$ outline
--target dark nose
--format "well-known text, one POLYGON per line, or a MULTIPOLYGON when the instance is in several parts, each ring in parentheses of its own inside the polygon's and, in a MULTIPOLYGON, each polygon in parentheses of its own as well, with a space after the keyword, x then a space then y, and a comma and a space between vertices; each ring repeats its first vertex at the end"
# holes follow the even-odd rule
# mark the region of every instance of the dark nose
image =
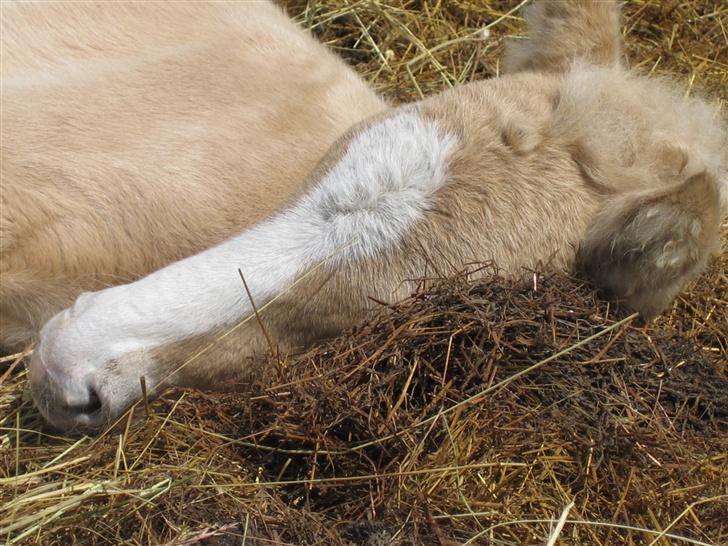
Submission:
POLYGON ((88 401, 81 405, 66 406, 68 413, 78 415, 90 415, 100 411, 102 406, 100 398, 95 390, 91 387, 89 387, 89 392, 88 401))

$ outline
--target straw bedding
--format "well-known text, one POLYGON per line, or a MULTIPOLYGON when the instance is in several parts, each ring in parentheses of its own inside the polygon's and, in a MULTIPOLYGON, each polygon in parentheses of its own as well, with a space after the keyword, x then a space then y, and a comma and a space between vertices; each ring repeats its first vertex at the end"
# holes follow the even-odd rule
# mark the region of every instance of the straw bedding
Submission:
MULTIPOLYGON (((121 427, 98 438, 61 438, 42 424, 28 396, 26 378, 19 358, 5 358, 0 366, 0 415, 3 433, 0 454, 0 540, 10 544, 390 544, 607 545, 728 544, 728 256, 724 251, 663 317, 648 325, 601 300, 586 283, 563 276, 534 275, 527 284, 504 281, 494 268, 487 282, 471 282, 467 272, 453 278, 424 280, 412 298, 383 309, 371 321, 298 357, 283 359, 271 354, 268 372, 244 393, 222 394, 176 391, 138 408, 121 427)), ((504 36, 523 31, 515 1, 382 2, 335 0, 313 2, 287 1, 288 11, 346 58, 369 81, 394 101, 411 100, 463 82, 496 75, 504 36)), ((687 92, 707 94, 725 110, 728 97, 728 8, 718 0, 652 2, 637 0, 626 3, 624 25, 630 62, 644 71, 672 75, 687 92)))

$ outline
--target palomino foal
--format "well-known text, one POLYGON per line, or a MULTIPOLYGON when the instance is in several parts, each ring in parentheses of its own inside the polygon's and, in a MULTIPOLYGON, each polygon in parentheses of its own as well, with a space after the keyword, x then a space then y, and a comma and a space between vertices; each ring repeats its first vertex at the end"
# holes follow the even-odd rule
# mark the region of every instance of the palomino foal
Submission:
MULTIPOLYGON (((284 350, 292 350, 337 332, 363 318, 376 300, 397 300, 411 289, 405 281, 431 270, 447 273, 475 261, 492 260, 513 277, 540 263, 558 270, 583 269, 602 287, 648 316, 660 311, 686 281, 698 273, 718 244, 720 218, 728 209, 725 127, 711 107, 697 100, 685 100, 662 83, 634 75, 622 67, 617 3, 585 0, 538 1, 527 16, 532 36, 509 51, 507 76, 456 88, 421 102, 377 113, 381 103, 362 90, 371 107, 332 101, 316 114, 336 117, 351 108, 376 114, 350 128, 336 141, 287 202, 248 229, 218 245, 170 265, 132 283, 81 295, 72 307, 54 316, 44 327, 29 369, 35 396, 43 414, 58 427, 94 430, 107 425, 141 396, 140 377, 156 392, 170 385, 217 387, 257 372, 255 357, 267 351, 267 340, 256 320, 240 323, 258 303, 267 334, 284 350), (236 323, 238 328, 184 368, 178 365, 236 323), (240 269, 251 294, 242 287, 240 269)), ((215 93, 216 80, 206 83, 215 100, 208 108, 250 103, 268 112, 290 107, 270 85, 286 85, 302 94, 295 105, 309 109, 311 90, 296 79, 257 84, 233 95, 215 93)), ((233 31, 242 44, 266 52, 271 34, 295 32, 272 15, 269 6, 253 4, 268 15, 254 29, 241 19, 233 31), (275 19, 269 30, 258 26, 275 19)), ((290 127, 285 117, 274 127, 240 125, 223 138, 266 141, 271 147, 290 127)), ((139 61, 152 63, 149 72, 164 71, 152 58, 192 66, 200 60, 180 46, 170 46, 139 61)), ((280 168, 274 160, 239 187, 235 204, 246 200, 247 187, 258 188, 280 168)), ((208 173, 230 183, 246 175, 227 166, 208 173)), ((214 127, 195 135, 197 145, 216 138, 214 127)), ((125 142, 107 153, 111 163, 132 144, 125 142)), ((192 112, 174 112, 165 120, 182 124, 192 112)), ((155 148, 137 168, 155 167, 155 148)), ((319 138, 318 128, 310 128, 300 145, 319 138)), ((332 82, 352 77, 338 64, 332 82)), ((309 61, 320 52, 302 34, 298 39, 314 52, 309 61)), ((281 156, 302 153, 294 146, 280 148, 281 156)), ((133 82, 117 91, 135 93, 139 84, 133 82)), ((285 54, 278 59, 282 75, 287 71, 285 54)), ((167 142, 154 141, 166 159, 167 142)), ((253 60, 243 56, 235 70, 253 60)))

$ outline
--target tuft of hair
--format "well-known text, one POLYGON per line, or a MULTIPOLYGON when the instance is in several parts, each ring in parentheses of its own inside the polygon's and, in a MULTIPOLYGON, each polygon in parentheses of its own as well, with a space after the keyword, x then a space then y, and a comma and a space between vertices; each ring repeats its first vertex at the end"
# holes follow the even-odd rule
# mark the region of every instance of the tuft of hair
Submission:
POLYGON ((648 319, 664 310, 684 285, 698 275, 704 268, 710 255, 718 249, 720 244, 720 210, 717 181, 704 171, 675 186, 654 190, 630 192, 618 195, 602 209, 588 230, 577 253, 577 267, 594 280, 597 286, 621 300, 648 319))
POLYGON ((528 29, 528 37, 521 39, 511 39, 507 46, 504 61, 504 73, 529 71, 564 72, 574 60, 580 58, 597 65, 619 65, 622 55, 622 39, 620 31, 620 13, 616 0, 540 0, 525 8, 524 16, 528 29))

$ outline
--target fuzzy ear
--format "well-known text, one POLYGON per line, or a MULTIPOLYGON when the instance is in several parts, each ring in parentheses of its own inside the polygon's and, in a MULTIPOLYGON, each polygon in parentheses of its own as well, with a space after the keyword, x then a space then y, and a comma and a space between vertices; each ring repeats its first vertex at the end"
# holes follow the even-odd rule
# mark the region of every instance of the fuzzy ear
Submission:
POLYGON ((646 318, 650 318, 664 310, 683 286, 698 275, 720 243, 720 200, 716 181, 706 173, 701 173, 676 186, 656 191, 626 193, 614 198, 597 216, 585 235, 577 254, 577 267, 593 279, 598 286, 639 312, 646 318))
POLYGON ((508 44, 504 61, 504 73, 511 73, 523 71, 540 71, 563 72, 575 59, 580 58, 597 65, 616 65, 620 63, 622 52, 622 42, 619 9, 616 0, 538 0, 525 9, 524 17, 527 24, 529 36, 525 39, 511 39, 508 44))

